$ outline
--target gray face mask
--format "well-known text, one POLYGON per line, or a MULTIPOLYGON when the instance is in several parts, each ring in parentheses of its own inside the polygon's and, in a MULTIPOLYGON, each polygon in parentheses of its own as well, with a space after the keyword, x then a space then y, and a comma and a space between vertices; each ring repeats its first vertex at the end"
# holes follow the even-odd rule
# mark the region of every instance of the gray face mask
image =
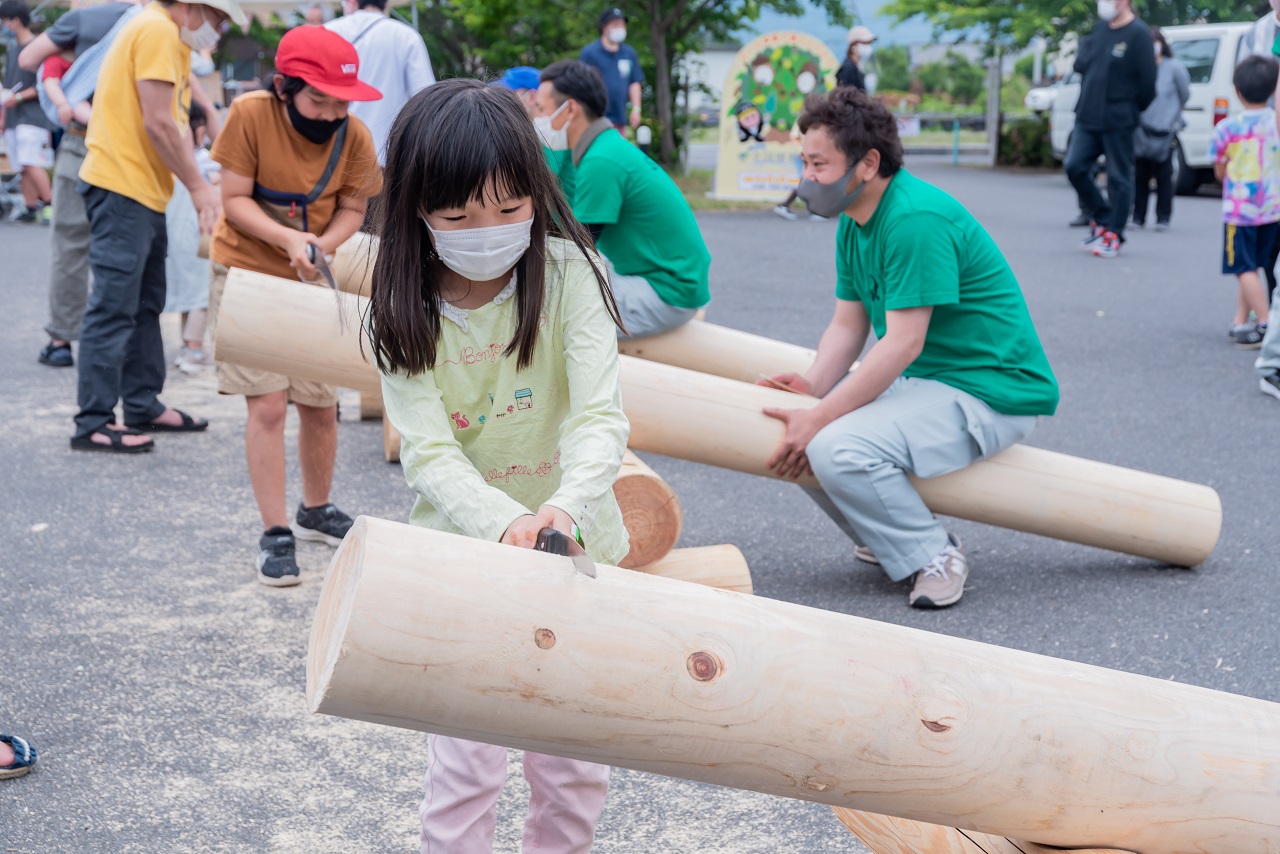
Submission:
POLYGON ((823 183, 808 179, 802 179, 797 188, 797 196, 806 203, 811 212, 824 217, 834 217, 846 210, 861 194, 865 188, 865 183, 860 183, 852 193, 846 193, 845 189, 857 166, 856 162, 842 177, 832 183, 823 183))

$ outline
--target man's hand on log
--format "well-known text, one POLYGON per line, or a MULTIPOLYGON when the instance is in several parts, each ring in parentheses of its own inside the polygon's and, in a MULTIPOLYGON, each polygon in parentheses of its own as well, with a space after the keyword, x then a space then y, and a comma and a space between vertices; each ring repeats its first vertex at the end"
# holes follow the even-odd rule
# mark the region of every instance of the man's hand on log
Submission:
POLYGON ((775 472, 781 477, 796 479, 812 473, 807 459, 806 448, 816 434, 826 423, 816 409, 805 410, 766 408, 762 410, 764 414, 783 422, 786 428, 784 436, 767 462, 767 467, 775 472))

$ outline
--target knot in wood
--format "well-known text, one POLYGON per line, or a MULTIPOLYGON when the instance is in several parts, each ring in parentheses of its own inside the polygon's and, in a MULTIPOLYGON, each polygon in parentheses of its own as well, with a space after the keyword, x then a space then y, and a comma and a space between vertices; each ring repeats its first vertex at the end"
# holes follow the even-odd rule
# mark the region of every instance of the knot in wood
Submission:
POLYGON ((552 648, 556 642, 556 638, 552 630, 545 628, 540 628, 536 630, 534 635, 535 643, 539 648, 544 650, 552 648))
POLYGON ((951 729, 951 726, 934 721, 926 720, 922 720, 923 725, 932 732, 938 733, 945 732, 951 729))
POLYGON ((687 667, 690 674, 695 680, 705 682, 714 680, 720 673, 722 669, 722 664, 716 655, 702 650, 691 654, 687 660, 687 667))

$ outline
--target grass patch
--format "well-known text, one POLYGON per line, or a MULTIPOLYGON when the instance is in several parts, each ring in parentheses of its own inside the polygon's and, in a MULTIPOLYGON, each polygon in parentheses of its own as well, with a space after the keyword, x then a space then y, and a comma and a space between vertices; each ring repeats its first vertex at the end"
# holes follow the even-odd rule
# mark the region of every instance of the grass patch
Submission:
POLYGON ((694 211, 757 211, 766 210, 773 205, 769 203, 721 200, 709 198, 707 194, 712 190, 714 179, 714 170, 696 169, 685 174, 677 168, 668 168, 668 173, 680 189, 686 200, 694 211))

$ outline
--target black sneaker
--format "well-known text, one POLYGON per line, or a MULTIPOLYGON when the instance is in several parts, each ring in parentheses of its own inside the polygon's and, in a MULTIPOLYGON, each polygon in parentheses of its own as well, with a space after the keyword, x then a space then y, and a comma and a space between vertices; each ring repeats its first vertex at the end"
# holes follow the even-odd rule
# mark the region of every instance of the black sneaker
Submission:
POLYGON ((1261 392, 1280 400, 1280 372, 1274 371, 1259 379, 1259 384, 1261 392))
POLYGON ((1264 324, 1254 323, 1247 323, 1234 326, 1232 332, 1236 349, 1259 349, 1265 336, 1266 328, 1264 324))
POLYGON ((1077 217, 1068 223, 1068 227, 1090 227, 1094 224, 1091 216, 1083 212, 1081 212, 1077 217))
POLYGON ((300 504, 296 516, 297 538, 310 541, 321 541, 333 546, 339 545, 354 523, 353 519, 342 512, 334 504, 330 503, 318 507, 308 508, 300 504))
POLYGON ((285 527, 272 527, 260 538, 257 558, 258 576, 260 582, 266 585, 276 587, 294 586, 300 583, 300 572, 295 560, 296 546, 295 537, 290 529, 285 527))
POLYGON ((17 223, 35 223, 38 219, 38 209, 28 207, 21 213, 11 217, 11 221, 17 223))
POLYGON ((74 363, 71 347, 69 343, 55 344, 52 340, 39 352, 38 359, 40 363, 54 367, 73 367, 74 363))

